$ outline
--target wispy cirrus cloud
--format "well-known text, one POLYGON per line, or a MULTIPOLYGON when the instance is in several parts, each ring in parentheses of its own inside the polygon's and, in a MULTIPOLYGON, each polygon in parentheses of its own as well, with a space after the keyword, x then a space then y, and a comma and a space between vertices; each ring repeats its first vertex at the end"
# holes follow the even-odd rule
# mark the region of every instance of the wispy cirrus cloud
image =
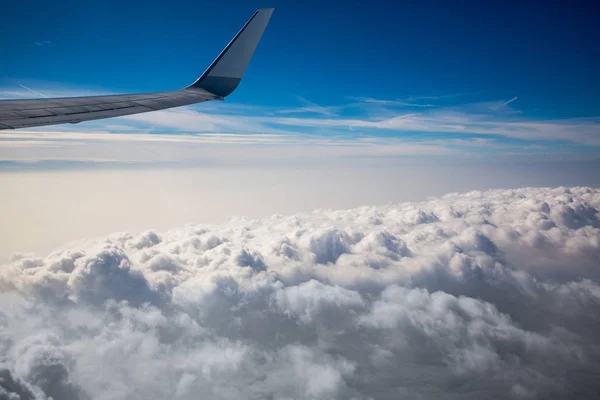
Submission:
POLYGON ((304 118, 283 118, 271 119, 270 123, 289 126, 322 127, 346 127, 403 132, 444 133, 458 135, 492 135, 529 141, 562 141, 594 146, 600 146, 600 117, 534 121, 522 120, 507 121, 490 116, 473 114, 452 110, 441 110, 436 112, 426 113, 411 113, 380 120, 351 118, 344 119, 304 118))
POLYGON ((19 86, 36 95, 44 98, 48 98, 49 97, 42 93, 32 89, 20 83, 18 83, 19 86))
POLYGON ((327 116, 337 116, 339 111, 347 107, 346 105, 338 106, 322 106, 308 100, 301 96, 297 96, 298 100, 304 105, 299 107, 276 110, 275 113, 280 114, 310 113, 322 115, 327 116))
POLYGON ((50 161, 63 161, 91 162, 108 161, 124 164, 143 164, 192 166, 213 165, 263 165, 272 163, 329 164, 344 163, 347 159, 356 158, 435 156, 460 154, 456 144, 447 145, 435 142, 413 142, 400 139, 366 138, 357 139, 285 134, 206 134, 189 135, 135 134, 52 132, 31 131, 0 135, 0 160, 16 163, 50 161))
POLYGON ((43 47, 52 46, 54 45, 54 42, 47 40, 42 40, 40 41, 34 42, 35 45, 39 47, 43 47))
POLYGON ((105 95, 118 94, 101 88, 83 87, 79 86, 75 88, 57 84, 52 82, 28 79, 13 79, 5 78, 0 80, 0 99, 26 99, 34 97, 75 97, 82 96, 105 95), (37 96, 32 96, 33 92, 37 96))
POLYGON ((395 100, 379 99, 367 97, 353 97, 352 99, 356 100, 365 104, 373 104, 385 106, 396 107, 421 108, 419 107, 436 107, 436 104, 422 103, 418 103, 409 101, 395 100))
MULTIPOLYGON (((551 142, 559 142, 571 147, 584 146, 600 147, 600 117, 556 119, 530 119, 519 109, 513 106, 519 97, 489 101, 465 102, 444 105, 439 99, 460 98, 465 94, 450 94, 438 96, 422 96, 391 100, 366 97, 353 97, 351 102, 331 105, 318 104, 301 96, 297 96, 299 106, 265 106, 261 105, 210 103, 80 124, 75 127, 56 127, 44 128, 39 131, 73 131, 133 133, 177 133, 181 134, 214 133, 345 136, 349 139, 360 137, 381 136, 402 138, 409 136, 411 141, 438 139, 479 138, 492 135, 498 142, 507 141, 505 148, 517 145, 514 141, 520 141, 521 151, 538 151, 542 148, 563 150, 551 142)), ((51 96, 85 95, 94 94, 89 91, 76 91, 33 89, 29 86, 18 92, 14 87, 7 90, 0 90, 0 96, 31 97, 31 90, 51 96)))

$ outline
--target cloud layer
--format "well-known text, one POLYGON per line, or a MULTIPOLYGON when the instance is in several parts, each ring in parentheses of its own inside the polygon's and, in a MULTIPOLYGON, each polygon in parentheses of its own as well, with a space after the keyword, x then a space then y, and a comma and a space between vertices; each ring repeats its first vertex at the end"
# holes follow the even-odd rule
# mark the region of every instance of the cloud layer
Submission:
POLYGON ((587 188, 526 189, 450 194, 431 201, 337 211, 321 210, 310 213, 256 220, 236 218, 223 225, 191 225, 164 233, 122 234, 72 244, 43 258, 19 254, 0 268, 0 399, 67 399, 258 398, 285 399, 509 398, 588 397, 599 392, 600 356, 600 190, 587 188))
MULTIPOLYGON (((366 138, 396 138, 426 146, 435 145, 473 155, 473 145, 480 147, 477 153, 484 147, 493 152, 530 154, 598 151, 600 144, 600 117, 596 115, 574 115, 569 118, 532 115, 531 108, 539 111, 534 104, 521 104, 518 96, 492 100, 466 92, 439 96, 410 97, 403 99, 379 99, 367 97, 349 97, 336 104, 319 105, 298 95, 295 103, 283 98, 281 104, 275 106, 212 102, 180 108, 138 114, 112 119, 86 122, 75 127, 68 126, 31 128, 19 132, 62 132, 123 133, 186 134, 287 135, 316 136, 328 139, 335 137, 339 139, 366 138)), ((0 98, 15 98, 79 96, 111 93, 77 89, 68 90, 63 87, 32 82, 30 87, 17 82, 10 87, 0 87, 0 98)))

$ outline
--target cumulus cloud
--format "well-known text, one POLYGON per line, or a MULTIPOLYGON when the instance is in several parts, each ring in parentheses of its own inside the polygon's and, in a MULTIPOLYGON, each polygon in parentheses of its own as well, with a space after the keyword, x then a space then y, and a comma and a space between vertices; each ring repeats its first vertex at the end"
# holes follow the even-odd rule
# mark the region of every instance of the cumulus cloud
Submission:
POLYGON ((44 257, 18 254, 0 268, 0 399, 38 399, 259 398, 283 399, 512 398, 589 398, 599 393, 600 351, 600 190, 588 188, 528 188, 448 195, 425 202, 308 213, 253 220, 238 217, 222 225, 190 225, 167 232, 121 233, 69 245, 44 257))

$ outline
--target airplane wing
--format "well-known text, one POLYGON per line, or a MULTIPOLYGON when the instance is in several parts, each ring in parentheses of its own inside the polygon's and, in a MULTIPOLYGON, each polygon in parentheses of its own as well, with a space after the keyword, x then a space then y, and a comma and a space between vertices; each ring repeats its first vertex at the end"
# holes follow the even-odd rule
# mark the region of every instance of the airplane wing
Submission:
POLYGON ((181 106, 212 100, 222 100, 237 88, 273 12, 271 8, 258 10, 254 14, 200 77, 191 85, 183 89, 173 91, 139 94, 34 99, 18 100, 0 100, 0 130, 79 122, 147 112, 181 106))

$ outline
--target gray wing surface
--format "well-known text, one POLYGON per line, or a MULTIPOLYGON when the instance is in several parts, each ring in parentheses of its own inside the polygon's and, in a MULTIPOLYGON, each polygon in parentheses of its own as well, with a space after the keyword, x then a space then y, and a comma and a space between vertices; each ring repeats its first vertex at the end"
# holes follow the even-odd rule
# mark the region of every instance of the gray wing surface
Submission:
POLYGON ((177 91, 140 94, 79 97, 20 100, 0 100, 0 129, 11 129, 87 121, 114 117, 159 110, 202 102, 219 98, 209 92, 190 89, 175 90, 177 91))
POLYGON ((274 9, 259 9, 250 19, 197 81, 188 87, 176 91, 136 94, 76 97, 8 100, 0 100, 0 130, 79 122, 141 113, 188 105, 213 100, 222 100, 238 86, 271 16, 274 9))

